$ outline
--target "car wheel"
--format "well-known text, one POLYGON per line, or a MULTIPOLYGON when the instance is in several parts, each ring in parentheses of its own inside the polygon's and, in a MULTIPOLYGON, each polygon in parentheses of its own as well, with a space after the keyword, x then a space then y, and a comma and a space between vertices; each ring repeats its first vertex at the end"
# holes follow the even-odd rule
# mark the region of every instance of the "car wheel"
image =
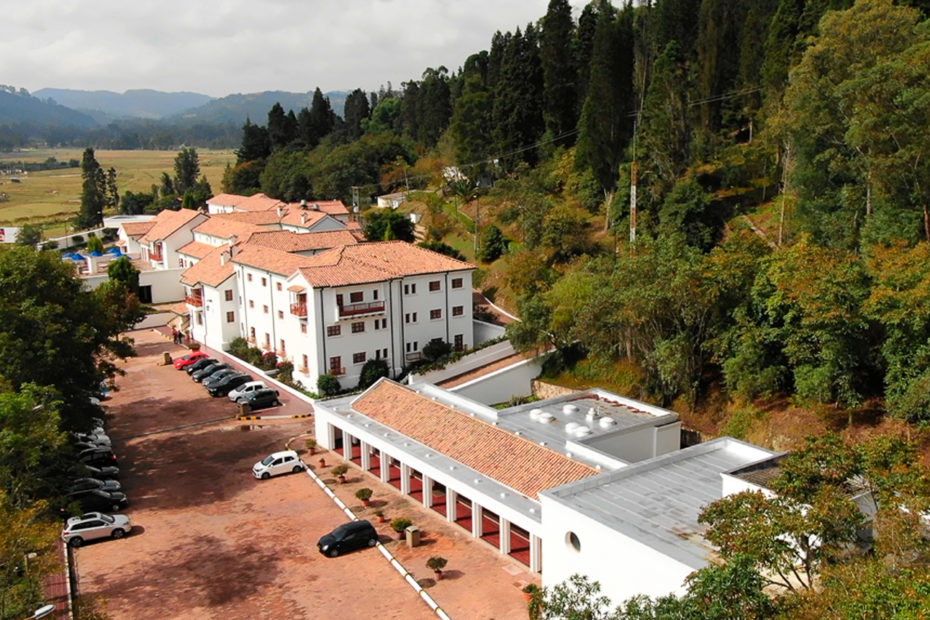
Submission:
POLYGON ((262 481, 263 480, 266 480, 270 478, 270 474, 268 472, 264 472, 261 476, 262 481))
POLYGON ((339 553, 338 549, 334 548, 330 548, 327 553, 328 557, 333 558, 338 557, 339 553))
POLYGON ((281 401, 280 401, 276 399, 273 404, 275 406, 281 406, 281 401))
POLYGON ((303 469, 301 466, 297 465, 293 467, 292 472, 295 473, 299 473, 303 469))
POLYGON ((82 546, 83 542, 84 542, 82 538, 78 537, 74 537, 69 540, 68 544, 72 547, 77 548, 81 546, 82 546))
POLYGON ((374 538, 370 539, 369 538, 368 545, 369 547, 373 547, 377 545, 378 539, 374 538))
POLYGON ((117 529, 112 532, 111 536, 113 539, 117 539, 117 540, 122 538, 126 535, 126 531, 122 529, 117 529))

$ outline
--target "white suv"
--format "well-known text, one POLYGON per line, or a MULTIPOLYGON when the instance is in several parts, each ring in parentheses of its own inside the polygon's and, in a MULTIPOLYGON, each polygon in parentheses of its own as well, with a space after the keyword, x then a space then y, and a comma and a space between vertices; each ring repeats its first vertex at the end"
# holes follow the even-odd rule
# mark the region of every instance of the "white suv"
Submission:
POLYGON ((263 381, 259 380, 257 381, 250 381, 229 392, 228 395, 230 401, 235 402, 244 395, 260 389, 264 389, 268 387, 263 381))
POLYGON ((264 480, 276 475, 293 472, 296 473, 305 469, 306 465, 298 456, 296 452, 292 450, 273 453, 257 463, 253 466, 252 471, 255 478, 264 480))

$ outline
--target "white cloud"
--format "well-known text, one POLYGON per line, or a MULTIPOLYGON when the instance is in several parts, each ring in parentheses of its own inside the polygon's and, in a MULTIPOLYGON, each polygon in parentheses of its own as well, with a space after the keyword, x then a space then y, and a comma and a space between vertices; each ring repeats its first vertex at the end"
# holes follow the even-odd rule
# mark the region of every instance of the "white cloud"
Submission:
MULTIPOLYGON (((164 91, 194 91, 214 96, 270 90, 306 92, 318 87, 325 91, 361 88, 372 91, 389 81, 397 88, 404 80, 419 79, 424 69, 443 65, 453 72, 472 53, 489 48, 493 32, 513 30, 545 15, 548 0, 454 2, 447 0, 269 0, 258 1, 228 0, 221 3, 173 0, 129 2, 98 0, 90 4, 73 0, 32 0, 4 13, 4 36, 0 38, 0 56, 6 60, 0 82, 34 91, 45 87, 121 91, 134 88, 151 88, 164 91)), ((585 2, 572 1, 577 11, 585 2)))

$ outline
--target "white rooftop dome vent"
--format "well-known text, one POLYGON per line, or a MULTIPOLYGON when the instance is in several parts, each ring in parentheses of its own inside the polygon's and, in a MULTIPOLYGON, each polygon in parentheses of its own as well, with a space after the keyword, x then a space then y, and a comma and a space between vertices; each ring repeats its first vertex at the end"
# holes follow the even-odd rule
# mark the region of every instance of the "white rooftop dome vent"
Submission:
POLYGON ((587 410, 586 417, 587 421, 592 421, 594 420, 598 417, 598 413, 596 407, 592 407, 587 410))
POLYGON ((535 421, 536 419, 537 421, 539 417, 543 412, 543 410, 538 408, 533 408, 529 413, 530 418, 535 421))
POLYGON ((577 422, 570 422, 565 425, 565 430, 566 434, 574 434, 575 432, 580 426, 577 422))
POLYGON ((617 422, 614 418, 607 416, 600 418, 598 423, 601 428, 608 428, 617 424, 617 422))
POLYGON ((583 437, 587 436, 591 434, 591 429, 585 426, 579 426, 573 433, 575 437, 583 437))
POLYGON ((570 415, 578 412, 579 410, 578 406, 573 404, 567 404, 562 407, 563 413, 570 415))
POLYGON ((554 416, 552 414, 544 412, 538 416, 538 421, 543 424, 551 422, 554 420, 554 416))

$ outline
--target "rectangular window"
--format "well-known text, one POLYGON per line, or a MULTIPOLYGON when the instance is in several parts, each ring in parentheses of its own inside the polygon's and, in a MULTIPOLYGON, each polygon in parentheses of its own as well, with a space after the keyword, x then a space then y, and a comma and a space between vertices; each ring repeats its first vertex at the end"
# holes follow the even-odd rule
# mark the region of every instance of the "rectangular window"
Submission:
POLYGON ((233 311, 228 311, 226 314, 226 319, 228 323, 234 323, 235 321, 235 312, 233 311))
POLYGON ((271 347, 270 334, 266 333, 265 332, 264 344, 264 348, 266 349, 270 349, 271 347))
POLYGON ((277 291, 281 291, 282 289, 282 283, 278 282, 276 284, 276 289, 277 291))
POLYGON ((331 337, 340 336, 341 334, 341 325, 332 325, 327 327, 327 336, 331 337))
POLYGON ((284 318, 284 314, 283 311, 280 310, 277 312, 279 320, 284 318))
POLYGON ((385 348, 381 351, 383 351, 382 356, 385 361, 388 357, 388 350, 389 349, 385 348))
POLYGON ((261 283, 263 287, 266 287, 267 285, 267 278, 263 277, 261 279, 261 283))
POLYGON ((382 329, 387 329, 387 319, 385 318, 383 319, 381 319, 382 329))
POLYGON ((453 306, 452 309, 452 316, 461 316, 464 314, 464 310, 463 306, 453 306))
POLYGON ((250 282, 251 282, 253 278, 251 273, 248 273, 247 276, 247 281, 250 282))
POLYGON ((300 329, 301 333, 307 334, 307 325, 305 322, 301 322, 300 329))
POLYGON ((228 289, 224 291, 224 295, 225 301, 232 301, 233 299, 233 291, 232 289, 228 289))
POLYGON ((353 353, 353 363, 358 364, 364 363, 366 360, 366 352, 353 353))
POLYGON ((179 257, 178 263, 180 268, 185 266, 184 259, 184 258, 179 257))
POLYGON ((429 291, 431 292, 435 292, 440 290, 440 288, 441 284, 439 280, 434 280, 436 281, 430 281, 429 284, 429 291))
POLYGON ((352 333, 361 333, 365 332, 365 322, 353 322, 351 325, 351 329, 352 333))
POLYGON ((329 363, 329 370, 330 374, 337 375, 344 374, 341 365, 341 356, 335 356, 330 358, 329 363))
POLYGON ((286 353, 286 344, 284 339, 281 339, 279 343, 280 345, 279 352, 283 355, 287 354, 286 353))
POLYGON ((434 310, 430 310, 430 319, 433 320, 441 319, 442 317, 442 310, 440 309, 432 309, 434 310))
POLYGON ((363 292, 351 292, 350 295, 350 303, 361 303, 363 300, 363 292))
POLYGON ((196 324, 199 326, 203 324, 203 320, 202 313, 197 311, 195 315, 196 319, 196 324))
POLYGON ((254 302, 253 300, 249 300, 249 308, 254 308, 254 302))
POLYGON ((306 371, 307 369, 308 371, 308 356, 306 355, 302 355, 302 369, 306 371))
POLYGON ((410 342, 406 343, 406 352, 409 353, 418 351, 418 342, 414 341, 415 342, 410 342))
POLYGON ((372 292, 372 299, 374 300, 378 300, 379 296, 379 294, 378 289, 374 289, 372 292))
POLYGON ((454 351, 462 351, 464 348, 463 335, 459 334, 454 336, 454 351))
POLYGON ((405 284, 404 287, 404 294, 407 295, 411 295, 416 294, 416 285, 417 284, 414 283, 410 284, 405 284))
POLYGON ((461 278, 453 278, 451 282, 451 287, 455 289, 458 288, 462 288, 463 284, 463 279, 461 278))
POLYGON ((266 315, 267 314, 269 313, 269 309, 268 305, 263 305, 263 311, 266 315))
POLYGON ((340 294, 336 294, 336 302, 338 307, 342 307, 344 305, 344 301, 343 296, 340 292, 340 294))

